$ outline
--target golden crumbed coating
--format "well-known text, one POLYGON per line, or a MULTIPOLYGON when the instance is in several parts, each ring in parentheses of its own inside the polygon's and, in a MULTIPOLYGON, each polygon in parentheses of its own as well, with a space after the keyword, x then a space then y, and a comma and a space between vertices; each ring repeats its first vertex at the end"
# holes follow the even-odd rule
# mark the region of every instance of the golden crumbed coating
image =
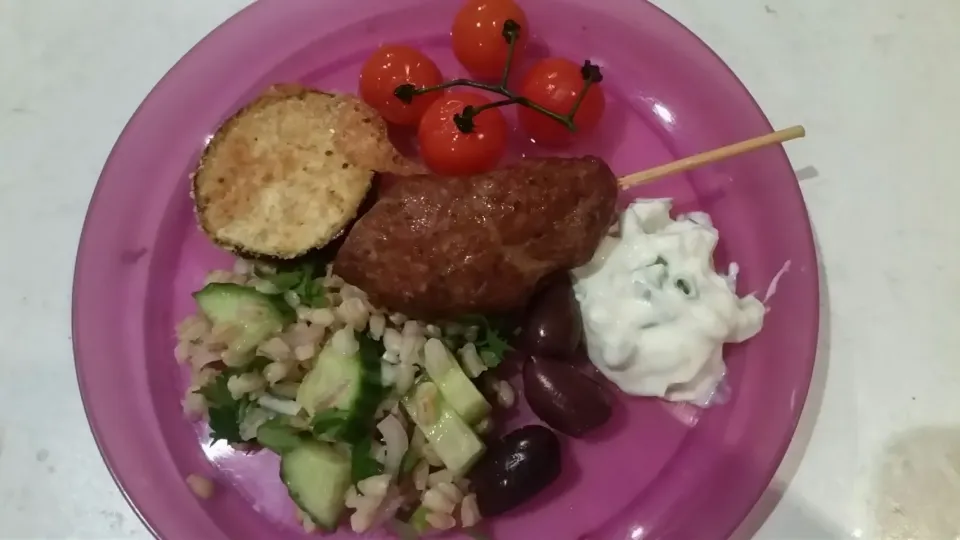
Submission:
POLYGON ((425 167, 402 156, 390 142, 385 122, 378 113, 355 96, 347 95, 339 95, 340 103, 338 109, 338 116, 341 127, 334 139, 334 146, 336 150, 346 156, 350 163, 379 172, 406 175, 427 174, 425 167))
POLYGON ((417 170, 400 156, 388 140, 385 122, 370 107, 351 96, 324 93, 297 85, 279 85, 272 87, 222 125, 208 145, 193 179, 193 195, 201 228, 217 244, 239 253, 280 258, 292 258, 324 245, 337 236, 354 217, 369 188, 375 170, 417 170))

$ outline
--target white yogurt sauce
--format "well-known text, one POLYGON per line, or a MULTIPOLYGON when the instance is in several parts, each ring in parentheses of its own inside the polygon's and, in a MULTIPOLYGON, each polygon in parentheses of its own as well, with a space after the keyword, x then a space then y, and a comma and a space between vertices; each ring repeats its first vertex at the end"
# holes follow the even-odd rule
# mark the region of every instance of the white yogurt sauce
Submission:
POLYGON ((606 237, 589 263, 573 271, 574 289, 582 313, 588 356, 600 371, 625 392, 634 395, 661 397, 673 401, 687 401, 703 406, 708 405, 725 372, 721 351, 724 342, 740 342, 754 336, 761 328, 765 310, 763 304, 751 295, 741 298, 735 293, 736 265, 732 263, 729 275, 717 274, 713 264, 713 255, 719 236, 707 213, 690 213, 675 220, 670 217, 670 200, 637 200, 621 215, 618 228, 606 237))

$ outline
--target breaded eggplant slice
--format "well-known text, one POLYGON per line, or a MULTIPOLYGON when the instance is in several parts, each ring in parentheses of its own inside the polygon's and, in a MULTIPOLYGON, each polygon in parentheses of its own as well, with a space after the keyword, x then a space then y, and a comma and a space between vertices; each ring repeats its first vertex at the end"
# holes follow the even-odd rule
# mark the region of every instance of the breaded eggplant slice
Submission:
POLYGON ((322 247, 335 238, 354 217, 370 187, 375 170, 382 168, 415 171, 420 167, 403 158, 388 141, 385 121, 372 109, 353 96, 326 93, 296 85, 279 85, 272 87, 224 123, 211 140, 193 177, 192 194, 200 226, 215 243, 241 256, 280 259, 292 259, 322 247))

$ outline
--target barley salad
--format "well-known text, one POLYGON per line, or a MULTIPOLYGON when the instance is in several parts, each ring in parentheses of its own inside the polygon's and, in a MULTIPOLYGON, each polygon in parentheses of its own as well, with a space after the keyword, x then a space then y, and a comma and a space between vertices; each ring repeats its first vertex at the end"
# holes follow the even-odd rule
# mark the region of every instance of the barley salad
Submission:
POLYGON ((350 528, 360 533, 394 519, 399 511, 407 511, 404 521, 417 530, 475 526, 480 519, 476 499, 464 474, 482 453, 484 445, 479 436, 492 430, 491 408, 513 406, 515 398, 510 384, 485 372, 501 362, 508 347, 496 323, 480 316, 441 324, 428 324, 374 307, 363 292, 331 273, 331 267, 306 263, 282 271, 269 264, 238 260, 233 271, 211 271, 203 288, 194 294, 199 311, 181 322, 177 329, 176 359, 190 368, 190 384, 182 404, 188 417, 208 421, 213 441, 221 440, 242 449, 264 447, 283 455, 281 474, 301 511, 298 515, 306 530, 336 527, 342 505, 348 508, 350 528), (323 483, 329 492, 326 500, 301 500, 300 484, 323 483), (436 428, 424 431, 417 424, 436 428))

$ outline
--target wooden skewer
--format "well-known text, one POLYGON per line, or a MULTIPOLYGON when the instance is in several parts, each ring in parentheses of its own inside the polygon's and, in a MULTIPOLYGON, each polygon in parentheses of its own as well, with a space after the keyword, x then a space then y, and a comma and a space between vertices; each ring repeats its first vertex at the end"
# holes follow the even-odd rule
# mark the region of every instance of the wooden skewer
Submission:
POLYGON ((625 176, 619 179, 620 189, 625 189, 649 182, 667 176, 685 171, 774 144, 778 144, 805 136, 804 126, 798 125, 792 127, 709 151, 678 160, 674 162, 625 176))

